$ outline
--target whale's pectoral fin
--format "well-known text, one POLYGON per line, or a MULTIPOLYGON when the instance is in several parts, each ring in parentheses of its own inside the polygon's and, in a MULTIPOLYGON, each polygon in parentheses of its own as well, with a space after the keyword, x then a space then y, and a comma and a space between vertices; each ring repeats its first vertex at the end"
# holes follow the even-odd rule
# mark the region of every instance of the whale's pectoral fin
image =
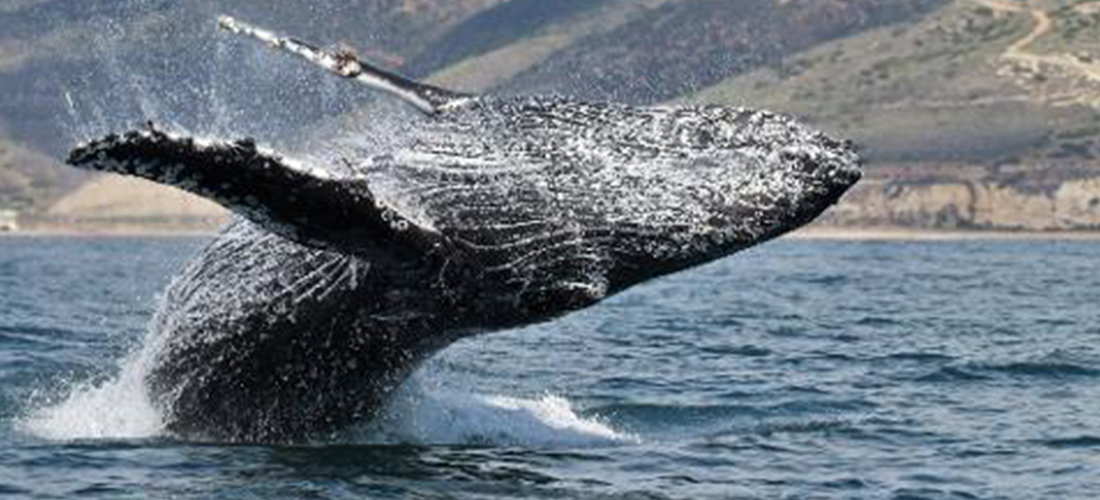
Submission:
POLYGON ((329 52, 303 41, 292 38, 279 36, 273 33, 237 20, 228 16, 222 16, 217 20, 220 27, 230 32, 255 38, 275 48, 283 50, 299 56, 340 76, 355 80, 368 86, 391 93, 413 105, 424 113, 433 114, 444 111, 457 104, 468 100, 473 96, 414 81, 393 73, 380 69, 356 58, 348 52, 329 52))
POLYGON ((158 131, 150 129, 105 137, 73 149, 67 161, 72 166, 139 177, 179 188, 209 199, 279 235, 308 246, 333 250, 347 254, 375 256, 379 247, 418 256, 439 252, 455 245, 440 233, 416 224, 374 198, 365 181, 360 179, 337 179, 296 166, 290 161, 261 150, 250 140, 231 142, 203 142, 158 131))

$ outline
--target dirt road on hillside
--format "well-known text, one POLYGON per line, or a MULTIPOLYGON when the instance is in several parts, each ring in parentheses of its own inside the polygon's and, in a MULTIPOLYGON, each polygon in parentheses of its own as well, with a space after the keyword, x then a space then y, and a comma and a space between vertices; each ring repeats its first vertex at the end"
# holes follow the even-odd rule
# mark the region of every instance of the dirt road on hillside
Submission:
MULTIPOLYGON (((1018 14, 1026 13, 1031 16, 1034 24, 1033 28, 1027 35, 1008 46, 1002 55, 1003 58, 1020 62, 1029 66, 1035 71, 1039 71, 1041 65, 1046 64, 1066 68, 1079 73, 1089 80, 1100 82, 1100 63, 1087 62, 1069 54, 1036 54, 1026 50, 1032 43, 1052 30, 1054 23, 1049 14, 1044 10, 1032 7, 1029 3, 1019 3, 1006 0, 970 0, 998 12, 1018 14)), ((1094 2, 1086 5, 1100 4, 1100 2, 1094 2)))

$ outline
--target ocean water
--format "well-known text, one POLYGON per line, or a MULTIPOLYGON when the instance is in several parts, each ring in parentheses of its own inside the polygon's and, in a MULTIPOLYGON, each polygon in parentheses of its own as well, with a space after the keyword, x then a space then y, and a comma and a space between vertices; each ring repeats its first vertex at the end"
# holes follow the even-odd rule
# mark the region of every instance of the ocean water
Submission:
POLYGON ((697 269, 642 285, 591 309, 546 324, 469 339, 447 350, 414 375, 378 420, 350 429, 336 440, 299 446, 231 446, 182 442, 165 435, 142 390, 139 350, 160 291, 201 239, 4 238, 0 240, 0 497, 79 498, 631 498, 1100 499, 1100 248, 1097 242, 1041 241, 912 242, 778 241, 697 269))

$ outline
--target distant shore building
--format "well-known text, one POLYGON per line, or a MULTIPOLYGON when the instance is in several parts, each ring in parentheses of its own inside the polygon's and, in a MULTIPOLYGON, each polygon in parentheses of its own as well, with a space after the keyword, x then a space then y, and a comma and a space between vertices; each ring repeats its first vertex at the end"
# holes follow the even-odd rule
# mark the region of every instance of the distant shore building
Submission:
POLYGON ((0 232, 13 232, 19 230, 17 219, 18 221, 18 212, 11 210, 0 210, 0 232))

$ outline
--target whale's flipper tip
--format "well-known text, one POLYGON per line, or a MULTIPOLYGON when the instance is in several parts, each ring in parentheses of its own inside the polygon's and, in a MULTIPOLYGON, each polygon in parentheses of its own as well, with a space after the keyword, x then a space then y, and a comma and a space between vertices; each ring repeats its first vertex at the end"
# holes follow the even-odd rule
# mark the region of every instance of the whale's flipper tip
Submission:
POLYGON ((225 29, 231 32, 237 32, 237 24, 236 19, 230 16, 222 14, 217 17, 217 23, 219 28, 225 29))
POLYGON ((379 68, 357 58, 349 51, 328 51, 306 42, 293 38, 280 36, 272 32, 252 25, 227 15, 220 15, 217 19, 218 26, 231 33, 257 39, 273 47, 296 55, 341 77, 352 79, 370 87, 390 93, 407 102, 428 115, 444 112, 472 99, 474 96, 418 82, 379 68))

